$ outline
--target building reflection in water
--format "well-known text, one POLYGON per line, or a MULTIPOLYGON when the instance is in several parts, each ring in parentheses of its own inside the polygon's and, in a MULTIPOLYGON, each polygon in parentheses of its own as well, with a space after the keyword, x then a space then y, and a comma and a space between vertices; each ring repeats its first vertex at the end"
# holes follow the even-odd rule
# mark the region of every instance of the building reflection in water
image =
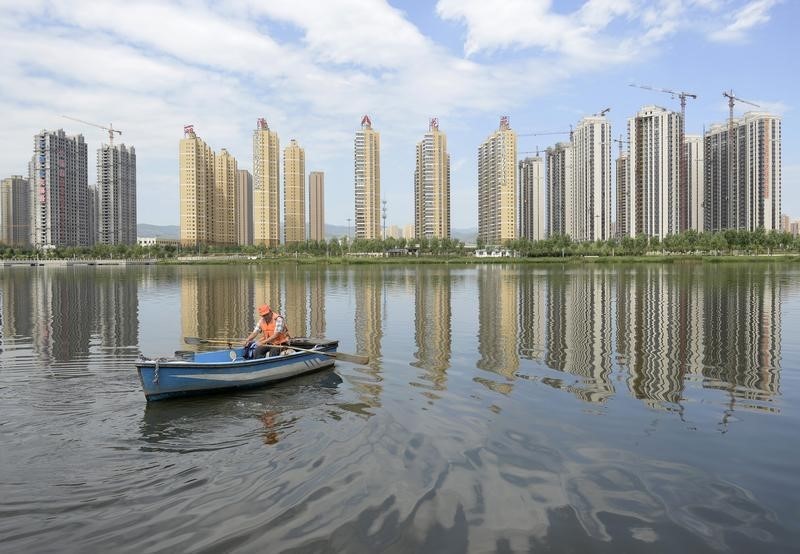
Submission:
POLYGON ((694 351, 695 364, 702 351, 702 341, 697 340, 695 328, 695 344, 691 344, 690 322, 697 321, 689 316, 689 299, 695 312, 703 310, 695 295, 690 294, 692 285, 688 280, 677 278, 672 269, 665 271, 663 266, 646 265, 634 271, 623 270, 618 274, 617 289, 617 349, 621 364, 628 372, 628 387, 633 396, 646 401, 652 406, 659 406, 663 403, 677 404, 681 400, 685 374, 690 361, 687 352, 694 351))
POLYGON ((88 360, 92 347, 102 347, 105 351, 123 349, 113 354, 134 357, 138 354, 139 321, 138 316, 138 274, 119 268, 78 268, 39 269, 19 268, 3 270, 0 274, 0 287, 3 296, 1 332, 5 342, 11 339, 23 342, 30 340, 34 356, 39 364, 47 366, 88 360))
POLYGON ((310 271, 309 278, 310 299, 309 312, 310 325, 309 336, 315 338, 322 338, 326 337, 326 304, 325 300, 326 294, 326 273, 323 267, 314 266, 310 271))
POLYGON ((478 368, 496 373, 506 378, 506 382, 479 381, 488 387, 499 392, 507 393, 511 391, 511 384, 519 368, 519 357, 517 353, 518 320, 517 316, 519 287, 519 277, 518 273, 498 265, 490 264, 478 267, 478 309, 474 316, 477 332, 479 358, 477 362, 478 368))
MULTIPOLYGON (((256 297, 253 278, 248 272, 240 271, 234 272, 221 268, 210 266, 194 266, 183 269, 180 284, 181 294, 181 319, 183 336, 206 338, 224 338, 237 339, 245 337, 252 329, 255 319, 256 302, 261 303, 256 297)), ((272 281, 268 279, 266 289, 272 291, 272 281)))
POLYGON ((526 271, 520 276, 519 295, 519 351, 522 358, 532 360, 543 361, 546 348, 547 314, 546 312, 548 284, 548 272, 534 270, 530 272, 526 271))
POLYGON ((285 297, 282 304, 283 308, 282 313, 286 316, 286 320, 292 336, 301 337, 308 335, 307 325, 308 311, 308 271, 300 266, 296 265, 285 268, 283 273, 284 283, 285 297))
POLYGON ((546 317, 547 323, 547 346, 544 356, 545 362, 549 368, 582 377, 580 382, 568 384, 556 383, 559 387, 569 391, 585 401, 601 402, 613 395, 614 389, 611 380, 612 332, 611 303, 612 287, 610 274, 603 268, 588 267, 560 272, 548 272, 546 317))
POLYGON ((760 409, 770 409, 759 401, 768 400, 779 391, 781 336, 781 280, 772 265, 754 264, 737 272, 713 272, 707 275, 703 298, 706 312, 698 322, 705 329, 705 349, 701 371, 706 380, 706 386, 728 390, 732 398, 742 399, 746 407, 760 409))
MULTIPOLYGON (((621 365, 628 370, 628 385, 632 394, 654 406, 680 403, 687 378, 694 375, 706 387, 729 391, 732 399, 768 401, 777 392, 780 361, 780 282, 770 267, 758 264, 750 268, 694 266, 675 268, 667 266, 648 266, 620 272, 618 278, 617 348, 621 365)), ((755 409, 771 409, 763 404, 750 402, 743 405, 755 409)))
POLYGON ((369 366, 355 366, 353 370, 361 375, 351 380, 362 402, 366 407, 380 407, 380 397, 382 392, 381 357, 381 343, 383 335, 382 307, 384 293, 385 269, 380 267, 364 267, 350 273, 353 279, 348 286, 352 289, 355 297, 354 332, 357 352, 368 355, 370 360, 369 366))
MULTIPOLYGON (((444 390, 446 382, 446 371, 450 366, 452 335, 451 291, 454 277, 448 268, 433 268, 419 273, 413 281, 413 289, 415 301, 414 324, 414 338, 416 347, 415 358, 411 365, 426 371, 422 378, 428 382, 431 389, 438 391, 444 390)), ((431 398, 438 398, 434 393, 426 393, 431 398)))

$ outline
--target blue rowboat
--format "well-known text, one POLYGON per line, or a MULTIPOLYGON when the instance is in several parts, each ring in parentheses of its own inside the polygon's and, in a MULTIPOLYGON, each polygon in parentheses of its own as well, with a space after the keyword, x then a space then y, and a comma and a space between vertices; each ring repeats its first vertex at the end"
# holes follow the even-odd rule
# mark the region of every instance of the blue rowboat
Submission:
POLYGON ((136 364, 138 373, 146 399, 151 401, 180 396, 203 394, 235 389, 263 386, 282 380, 333 366, 335 358, 324 353, 335 354, 339 341, 324 339, 292 338, 290 345, 315 352, 292 351, 276 356, 249 360, 243 358, 243 348, 235 348, 205 352, 191 353, 169 358, 141 358, 136 364))

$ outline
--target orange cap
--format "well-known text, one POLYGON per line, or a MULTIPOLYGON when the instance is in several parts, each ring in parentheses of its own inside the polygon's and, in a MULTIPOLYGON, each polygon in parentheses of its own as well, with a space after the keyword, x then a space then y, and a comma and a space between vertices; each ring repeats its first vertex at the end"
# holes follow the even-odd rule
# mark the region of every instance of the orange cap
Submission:
POLYGON ((263 316, 269 313, 271 310, 270 306, 266 304, 259 306, 258 311, 259 315, 263 316))

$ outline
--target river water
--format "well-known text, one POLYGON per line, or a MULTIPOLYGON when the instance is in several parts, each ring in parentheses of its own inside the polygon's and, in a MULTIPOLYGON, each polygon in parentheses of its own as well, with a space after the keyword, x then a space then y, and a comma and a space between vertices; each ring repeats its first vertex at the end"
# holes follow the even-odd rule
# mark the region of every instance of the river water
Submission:
POLYGON ((798 479, 800 383, 800 265, 767 262, 747 264, 396 266, 208 266, 117 268, 0 268, 0 552, 648 552, 788 552, 800 549, 800 484, 798 479), (255 306, 266 301, 286 314, 292 334, 339 338, 341 351, 370 355, 368 367, 339 362, 333 368, 268 388, 207 397, 146 403, 133 365, 138 355, 157 356, 187 349, 182 337, 244 337, 255 322, 255 306))

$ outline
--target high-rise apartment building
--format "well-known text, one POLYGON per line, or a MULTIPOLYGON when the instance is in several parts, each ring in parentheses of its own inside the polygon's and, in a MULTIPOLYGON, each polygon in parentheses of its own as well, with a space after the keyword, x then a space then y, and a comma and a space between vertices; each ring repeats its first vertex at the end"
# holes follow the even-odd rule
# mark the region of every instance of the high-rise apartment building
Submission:
POLYGON ((575 220, 574 207, 572 201, 574 197, 573 158, 573 149, 571 143, 562 142, 546 149, 546 181, 547 215, 546 233, 548 237, 569 235, 570 237, 575 236, 576 229, 574 224, 575 220))
POLYGON ((616 213, 615 236, 619 238, 626 236, 629 223, 629 214, 628 209, 629 205, 628 196, 630 188, 628 172, 629 164, 628 160, 629 156, 629 152, 620 152, 619 156, 616 160, 616 213))
POLYGON ((89 186, 87 189, 87 218, 86 223, 88 231, 88 238, 89 244, 96 244, 97 242, 99 230, 99 221, 98 217, 99 207, 99 196, 97 186, 89 186))
POLYGON ((611 125, 604 116, 591 116, 581 119, 571 137, 573 152, 573 198, 571 202, 574 212, 574 229, 573 240, 582 241, 608 240, 610 236, 611 211, 611 125))
POLYGON ((705 229, 704 222, 704 145, 703 138, 698 135, 686 135, 684 140, 687 186, 687 206, 688 228, 702 233, 705 229))
POLYGON ((31 217, 30 200, 31 195, 29 181, 20 175, 15 175, 0 181, 0 244, 11 246, 26 246, 30 244, 31 235, 30 230, 30 221, 31 217))
POLYGON ((242 169, 238 169, 236 206, 238 245, 251 245, 253 242, 253 182, 252 175, 248 170, 242 169))
POLYGON ((450 158, 447 152, 447 139, 445 133, 439 130, 438 118, 431 118, 428 131, 416 148, 416 166, 414 178, 415 232, 417 238, 450 238, 450 158))
POLYGON ((380 135, 377 131, 373 130, 369 116, 364 115, 361 121, 361 129, 356 132, 354 153, 355 163, 354 171, 355 177, 355 239, 377 239, 381 238, 380 213, 380 135))
POLYGON ((29 169, 29 180, 31 188, 31 243, 38 248, 46 248, 60 246, 89 246, 91 234, 87 223, 89 206, 88 189, 88 169, 87 147, 82 135, 67 136, 62 128, 57 131, 42 131, 34 137, 34 153, 29 169))
POLYGON ((682 115, 657 106, 644 106, 628 123, 628 135, 630 143, 629 168, 629 188, 627 212, 630 220, 622 235, 633 236, 641 234, 662 239, 669 235, 681 232, 680 219, 681 200, 680 195, 680 160, 682 128, 682 115))
POLYGON ((280 207, 279 203, 280 159, 279 140, 277 132, 270 130, 264 118, 259 118, 253 136, 253 222, 254 244, 275 247, 280 244, 280 207))
POLYGON ((312 171, 309 175, 309 222, 310 240, 321 241, 325 239, 324 194, 324 172, 318 171, 312 171))
POLYGON ((239 240, 239 231, 237 222, 238 188, 238 164, 236 158, 223 148, 219 153, 214 156, 214 184, 213 193, 209 207, 212 224, 212 234, 209 238, 209 244, 228 246, 238 245, 239 240))
POLYGON ((182 246, 195 246, 209 243, 211 234, 210 205, 214 187, 214 154, 210 147, 201 139, 197 137, 192 126, 185 126, 184 131, 184 138, 180 141, 179 150, 179 191, 180 213, 180 238, 182 246))
POLYGON ((306 242, 305 220, 305 151, 299 145, 295 139, 292 139, 284 151, 284 240, 285 244, 294 244, 306 242))
POLYGON ((546 221, 545 168, 543 156, 527 157, 519 162, 520 204, 520 236, 526 239, 536 241, 545 239, 546 221))
POLYGON ((478 160, 478 237, 487 245, 498 245, 508 240, 517 239, 517 168, 516 164, 517 146, 517 134, 510 128, 508 116, 502 116, 499 129, 490 135, 479 147, 478 160))
POLYGON ((96 216, 96 241, 100 244, 135 244, 137 236, 136 228, 137 218, 136 191, 136 155, 134 147, 127 147, 123 144, 119 145, 103 144, 97 151, 96 216))
POLYGON ((704 139, 704 172, 705 230, 745 229, 750 231, 760 228, 770 231, 780 229, 782 167, 781 160, 781 119, 777 116, 762 112, 747 112, 744 117, 733 120, 732 125, 714 125, 706 133, 704 139))
POLYGON ((224 148, 216 155, 209 146, 195 134, 192 126, 185 126, 185 136, 180 142, 179 167, 180 239, 183 246, 213 245, 230 246, 238 244, 239 232, 237 220, 238 192, 238 164, 235 158, 224 148))

